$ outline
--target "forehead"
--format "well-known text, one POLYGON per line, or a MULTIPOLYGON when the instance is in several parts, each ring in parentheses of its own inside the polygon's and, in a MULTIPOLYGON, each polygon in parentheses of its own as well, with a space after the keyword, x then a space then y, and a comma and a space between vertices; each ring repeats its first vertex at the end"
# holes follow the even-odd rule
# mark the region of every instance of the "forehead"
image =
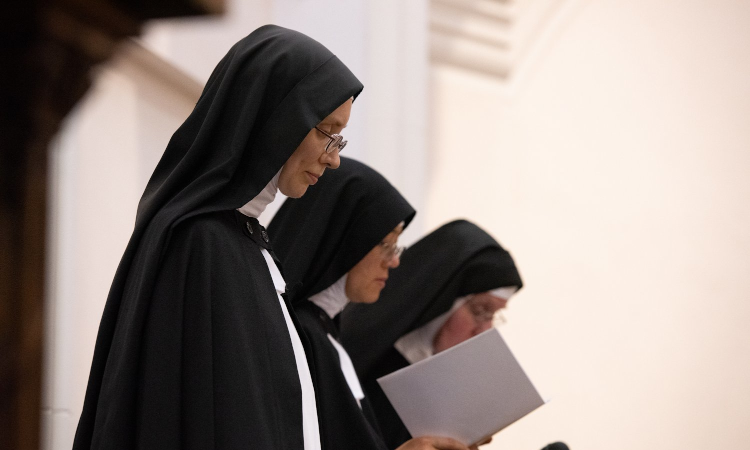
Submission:
POLYGON ((323 123, 330 124, 342 127, 342 128, 346 126, 348 122, 350 116, 352 103, 352 99, 349 99, 320 122, 323 123))
POLYGON ((506 299, 499 297, 493 295, 487 292, 475 294, 467 301, 467 304, 486 305, 502 304, 507 301, 506 299))
POLYGON ((385 236, 385 239, 397 239, 404 229, 403 224, 403 222, 402 222, 385 236))

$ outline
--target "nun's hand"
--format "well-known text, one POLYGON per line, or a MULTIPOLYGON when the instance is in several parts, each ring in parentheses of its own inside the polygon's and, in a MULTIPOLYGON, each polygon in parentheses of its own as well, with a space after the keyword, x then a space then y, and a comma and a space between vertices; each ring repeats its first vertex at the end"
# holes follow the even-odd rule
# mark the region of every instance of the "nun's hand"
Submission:
POLYGON ((488 444, 492 441, 492 437, 489 437, 469 447, 470 450, 478 450, 478 447, 481 446, 488 444))
POLYGON ((395 450, 471 450, 467 446, 451 438, 443 437, 420 437, 409 440, 395 450))

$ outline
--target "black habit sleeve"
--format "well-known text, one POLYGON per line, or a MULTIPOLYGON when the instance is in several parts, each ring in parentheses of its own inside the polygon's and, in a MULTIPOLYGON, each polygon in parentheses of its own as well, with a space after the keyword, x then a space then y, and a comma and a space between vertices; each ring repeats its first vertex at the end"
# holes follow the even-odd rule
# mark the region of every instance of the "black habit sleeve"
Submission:
POLYGON ((323 310, 307 300, 298 304, 295 309, 299 322, 310 342, 311 351, 307 355, 315 369, 316 391, 316 401, 321 421, 321 436, 323 450, 346 449, 375 450, 387 450, 367 397, 362 402, 361 409, 353 395, 341 370, 341 363, 338 352, 329 340, 328 335, 336 338, 335 325, 323 310))
POLYGON ((376 379, 407 366, 409 362, 393 347, 396 341, 406 334, 422 326, 449 310, 457 298, 506 286, 522 287, 522 280, 511 255, 489 234, 476 225, 465 220, 455 220, 438 228, 407 249, 402 256, 400 266, 392 271, 390 278, 378 301, 372 305, 350 304, 339 316, 341 339, 361 379, 363 390, 370 399, 380 427, 390 448, 395 448, 412 437, 383 392, 376 379))
POLYGON ((396 227, 402 222, 407 226, 415 214, 414 209, 384 177, 363 163, 342 156, 340 168, 323 178, 301 199, 287 199, 269 226, 269 232, 274 240, 274 247, 282 262, 288 282, 298 285, 291 297, 302 327, 309 339, 312 350, 308 355, 315 372, 317 404, 324 450, 361 449, 382 449, 386 448, 367 398, 362 402, 362 409, 357 403, 342 372, 338 352, 327 336, 338 338, 337 325, 325 312, 310 301, 310 297, 328 288, 347 273, 396 227))
POLYGON ((146 323, 138 383, 136 447, 141 448, 173 448, 175 442, 183 442, 183 448, 201 449, 214 448, 303 448, 300 389, 293 351, 273 283, 258 245, 247 234, 245 221, 237 212, 229 211, 198 216, 178 226, 170 244, 172 248, 161 267, 146 323))
POLYGON ((235 210, 254 198, 275 176, 311 130, 338 107, 361 92, 363 86, 338 58, 322 45, 301 33, 267 24, 236 43, 214 69, 193 111, 171 138, 141 197, 132 235, 117 270, 102 315, 84 402, 73 446, 75 450, 104 449, 112 450, 243 449, 303 449, 300 385, 290 337, 269 271, 258 245, 235 217, 235 210))

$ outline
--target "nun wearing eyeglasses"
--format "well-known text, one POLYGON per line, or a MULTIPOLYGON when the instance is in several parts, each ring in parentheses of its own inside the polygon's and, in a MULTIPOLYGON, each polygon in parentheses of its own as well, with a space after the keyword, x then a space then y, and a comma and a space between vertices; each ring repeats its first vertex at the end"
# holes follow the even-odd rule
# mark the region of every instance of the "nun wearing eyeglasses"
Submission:
MULTIPOLYGON (((361 449, 384 450, 388 448, 381 435, 377 423, 350 359, 339 341, 337 317, 347 304, 352 303, 367 306, 377 301, 389 277, 390 270, 398 266, 400 249, 396 246, 399 236, 415 215, 414 209, 386 179, 363 163, 342 157, 340 167, 313 186, 303 198, 286 200, 268 227, 276 252, 282 263, 289 286, 294 286, 288 292, 300 324, 310 342, 309 361, 313 370, 323 450, 361 449)), ((436 437, 424 437, 404 443, 401 449, 467 449, 464 445, 452 439, 436 437)))
POLYGON ((285 286, 266 233, 257 219, 279 190, 289 197, 301 197, 322 175, 339 166, 338 152, 343 144, 339 134, 348 122, 353 101, 364 87, 347 67, 324 46, 299 32, 268 24, 237 42, 215 68, 192 112, 173 135, 142 196, 135 221, 135 228, 115 275, 100 324, 85 400, 73 446, 74 450, 191 449, 270 449, 319 450, 321 446, 313 380, 306 356, 304 333, 297 328, 293 310, 283 297, 285 286))
POLYGON ((512 295, 522 287, 522 281, 511 255, 491 236, 473 223, 463 220, 457 220, 444 225, 426 236, 404 252, 398 269, 394 271, 377 304, 368 305, 350 304, 340 316, 341 340, 360 376, 364 392, 370 401, 387 445, 393 448, 412 438, 376 381, 380 377, 422 360, 491 328, 495 314, 506 306, 512 295))

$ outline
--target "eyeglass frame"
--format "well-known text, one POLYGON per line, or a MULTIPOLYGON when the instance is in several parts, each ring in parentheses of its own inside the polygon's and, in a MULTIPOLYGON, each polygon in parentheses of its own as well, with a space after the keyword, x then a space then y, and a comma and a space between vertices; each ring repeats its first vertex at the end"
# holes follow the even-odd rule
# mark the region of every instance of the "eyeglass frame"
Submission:
POLYGON ((389 262, 395 257, 400 257, 403 253, 407 246, 398 246, 397 243, 390 243, 382 241, 377 245, 381 250, 381 257, 384 262, 389 262))
POLYGON ((331 134, 321 129, 317 126, 314 128, 330 139, 329 142, 326 144, 325 151, 329 155, 333 150, 333 144, 338 141, 338 152, 340 153, 344 148, 347 144, 349 142, 345 140, 341 134, 331 134))
POLYGON ((497 322, 501 324, 506 323, 507 320, 500 310, 495 311, 490 314, 488 310, 481 311, 477 311, 477 307, 476 309, 475 306, 481 306, 471 302, 477 294, 473 294, 466 300, 465 305, 467 306, 468 310, 475 322, 479 325, 488 322, 497 322))

